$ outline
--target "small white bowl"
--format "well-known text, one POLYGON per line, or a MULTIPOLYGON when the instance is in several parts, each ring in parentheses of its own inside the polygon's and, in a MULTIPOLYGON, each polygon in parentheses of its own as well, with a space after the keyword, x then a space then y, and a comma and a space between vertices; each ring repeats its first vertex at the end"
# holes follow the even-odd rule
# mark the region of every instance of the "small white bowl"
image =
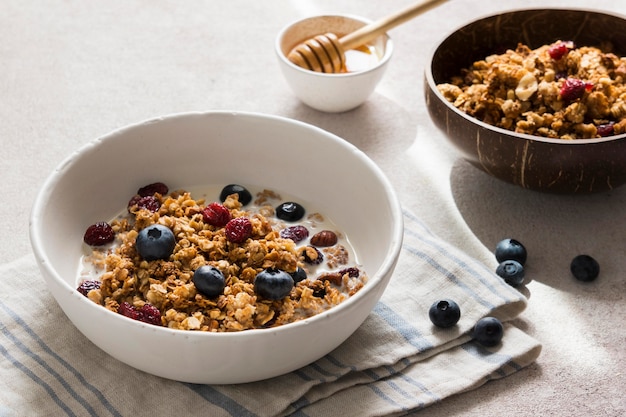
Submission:
POLYGON ((174 115, 147 121, 118 130, 92 141, 71 155, 52 172, 36 198, 30 220, 31 243, 42 274, 52 294, 74 325, 97 346, 124 363, 154 375, 185 382, 215 384, 244 383, 281 375, 313 362, 338 346, 360 326, 383 293, 394 269, 402 244, 403 224, 399 201, 384 174, 365 154, 346 141, 316 127, 289 119, 252 113, 210 112, 174 115), (269 188, 312 203, 335 223, 350 240, 369 279, 360 291, 339 305, 308 319, 274 328, 227 333, 212 333, 170 329, 142 323, 112 312, 86 298, 77 291, 79 260, 83 252, 82 238, 86 227, 96 221, 111 219, 121 211, 139 187, 156 181, 166 182, 171 189, 236 182, 257 189, 269 188))
POLYGON ((325 15, 306 18, 291 24, 281 30, 276 40, 275 49, 283 75, 297 97, 308 106, 321 111, 333 113, 347 111, 355 108, 364 103, 372 93, 382 78, 393 52, 393 43, 388 34, 382 35, 377 38, 371 43, 379 58, 377 64, 361 71, 336 74, 329 74, 310 71, 292 63, 287 56, 292 49, 299 44, 317 35, 330 32, 335 34, 339 37, 354 31, 372 21, 359 17, 344 15, 325 15))

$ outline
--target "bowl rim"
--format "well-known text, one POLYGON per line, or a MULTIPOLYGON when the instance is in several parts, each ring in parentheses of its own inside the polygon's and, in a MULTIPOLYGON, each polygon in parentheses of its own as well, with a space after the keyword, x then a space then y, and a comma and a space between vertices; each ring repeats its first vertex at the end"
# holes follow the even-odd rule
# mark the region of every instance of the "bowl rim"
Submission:
POLYGON ((327 17, 340 17, 355 20, 363 23, 366 25, 372 23, 374 20, 352 14, 330 13, 328 14, 314 15, 293 21, 282 28, 279 32, 275 39, 274 46, 275 52, 281 62, 303 74, 307 74, 324 78, 334 78, 336 79, 361 76, 377 70, 387 64, 393 55, 393 41, 390 35, 386 32, 380 36, 386 37, 385 53, 375 66, 360 71, 345 73, 327 73, 311 71, 303 68, 291 62, 284 54, 281 47, 281 41, 287 31, 296 24, 309 20, 327 17))
POLYGON ((108 314, 112 320, 124 320, 139 331, 161 332, 165 335, 189 338, 211 338, 218 337, 243 338, 258 334, 273 334, 287 332, 291 329, 309 325, 313 322, 322 321, 357 303, 370 292, 375 291, 382 284, 386 275, 393 271, 402 247, 404 228, 403 214, 397 193, 380 167, 362 151, 354 145, 341 137, 311 124, 286 117, 250 111, 210 110, 172 113, 146 119, 114 129, 83 144, 59 163, 44 181, 36 195, 29 217, 29 235, 32 250, 39 269, 44 269, 51 279, 82 302, 99 309, 102 314, 108 314), (240 117, 249 119, 268 120, 309 130, 331 138, 352 153, 357 154, 361 159, 382 183, 390 208, 393 225, 392 240, 387 250, 387 254, 378 269, 368 276, 368 282, 355 294, 334 307, 310 317, 294 322, 266 329, 251 329, 234 332, 200 332, 156 326, 138 321, 113 312, 94 303, 82 295, 65 280, 61 276, 53 267, 38 236, 42 233, 42 214, 46 207, 46 203, 56 185, 62 178, 66 167, 71 165, 83 152, 92 151, 108 138, 123 134, 127 131, 140 128, 145 125, 171 120, 197 117, 202 118, 214 116, 240 117))
POLYGON ((593 13, 599 15, 603 15, 626 20, 626 15, 622 15, 618 13, 612 13, 601 10, 580 7, 560 7, 541 8, 534 7, 510 9, 495 13, 483 14, 470 21, 459 25, 445 34, 432 46, 427 59, 428 64, 424 71, 428 86, 427 87, 445 106, 459 116, 471 123, 477 125, 483 129, 493 131, 501 135, 505 135, 516 139, 546 143, 567 146, 579 146, 591 144, 601 144, 626 139, 626 133, 601 138, 579 139, 572 140, 556 138, 550 138, 532 135, 524 133, 519 133, 489 124, 471 116, 457 108, 444 97, 439 91, 436 86, 432 72, 432 65, 434 57, 437 51, 445 41, 457 32, 467 27, 483 20, 490 19, 509 14, 521 12, 571 11, 593 13))

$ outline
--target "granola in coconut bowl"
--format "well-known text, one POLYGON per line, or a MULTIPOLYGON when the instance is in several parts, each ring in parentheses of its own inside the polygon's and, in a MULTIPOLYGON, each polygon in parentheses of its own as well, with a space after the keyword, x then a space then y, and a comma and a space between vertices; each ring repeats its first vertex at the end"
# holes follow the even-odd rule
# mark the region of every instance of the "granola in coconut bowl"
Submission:
POLYGON ((495 54, 475 62, 447 83, 438 84, 438 89, 456 108, 486 123, 520 133, 550 138, 573 139, 586 139, 603 137, 626 133, 626 59, 615 54, 610 43, 599 47, 585 46, 577 47, 572 41, 559 41, 533 49, 521 43, 501 54, 495 54))
POLYGON ((111 221, 95 223, 86 230, 84 238, 87 250, 82 260, 77 290, 94 302, 112 311, 143 322, 174 329, 219 332, 225 332, 274 327, 304 319, 336 306, 360 290, 367 281, 367 276, 356 263, 356 256, 348 241, 329 219, 317 212, 310 213, 297 202, 282 200, 280 194, 269 190, 258 192, 254 201, 247 188, 232 184, 223 188, 218 201, 206 202, 205 198, 194 198, 190 192, 182 190, 170 192, 164 183, 154 183, 140 189, 129 201, 127 212, 111 221))

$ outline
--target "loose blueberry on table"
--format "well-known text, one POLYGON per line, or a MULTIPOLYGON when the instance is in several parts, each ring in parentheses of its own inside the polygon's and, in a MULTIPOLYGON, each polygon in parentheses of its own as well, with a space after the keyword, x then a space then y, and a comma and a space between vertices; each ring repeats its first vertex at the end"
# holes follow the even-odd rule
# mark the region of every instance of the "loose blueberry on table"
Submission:
POLYGON ((523 265, 517 261, 513 260, 505 260, 500 263, 496 269, 496 274, 505 280, 510 286, 516 287, 522 284, 524 280, 525 273, 523 265))
POLYGON ((502 340, 504 332, 501 321, 493 317, 486 317, 479 320, 475 325, 472 334, 473 339, 480 344, 487 347, 492 347, 498 345, 502 340))
POLYGON ((510 238, 506 238, 497 243, 495 253, 496 260, 500 263, 506 260, 514 260, 518 262, 523 266, 525 264, 527 257, 527 251, 523 244, 516 240, 510 238))
POLYGON ((431 321, 435 326, 445 328, 452 327, 459 321, 461 314, 460 308, 455 301, 448 299, 445 299, 434 302, 429 309, 429 317, 431 321))
POLYGON ((600 267, 598 262, 592 257, 588 255, 577 255, 572 261, 571 260, 570 269, 573 275, 576 279, 580 281, 589 282, 595 280, 598 276, 600 271, 600 267))

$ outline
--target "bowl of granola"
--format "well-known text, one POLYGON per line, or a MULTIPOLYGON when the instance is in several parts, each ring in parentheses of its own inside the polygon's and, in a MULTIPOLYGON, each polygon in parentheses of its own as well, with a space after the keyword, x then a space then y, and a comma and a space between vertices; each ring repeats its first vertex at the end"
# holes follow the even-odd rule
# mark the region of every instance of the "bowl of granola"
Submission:
POLYGON ((40 270, 53 296, 77 329, 112 357, 142 371, 162 377, 192 383, 223 384, 252 382, 287 373, 315 361, 339 345, 361 325, 384 291, 394 269, 402 242, 403 222, 398 199, 384 174, 365 154, 346 141, 319 128, 294 120, 262 114, 219 111, 170 115, 125 127, 92 141, 67 158, 46 180, 33 206, 30 222, 31 242, 40 270))
POLYGON ((474 166, 497 178, 527 189, 560 194, 584 194, 609 191, 626 183, 626 52, 626 22, 625 17, 599 11, 576 9, 521 9, 481 18, 463 26, 449 34, 433 49, 425 75, 425 98, 431 119, 461 155, 474 166))

